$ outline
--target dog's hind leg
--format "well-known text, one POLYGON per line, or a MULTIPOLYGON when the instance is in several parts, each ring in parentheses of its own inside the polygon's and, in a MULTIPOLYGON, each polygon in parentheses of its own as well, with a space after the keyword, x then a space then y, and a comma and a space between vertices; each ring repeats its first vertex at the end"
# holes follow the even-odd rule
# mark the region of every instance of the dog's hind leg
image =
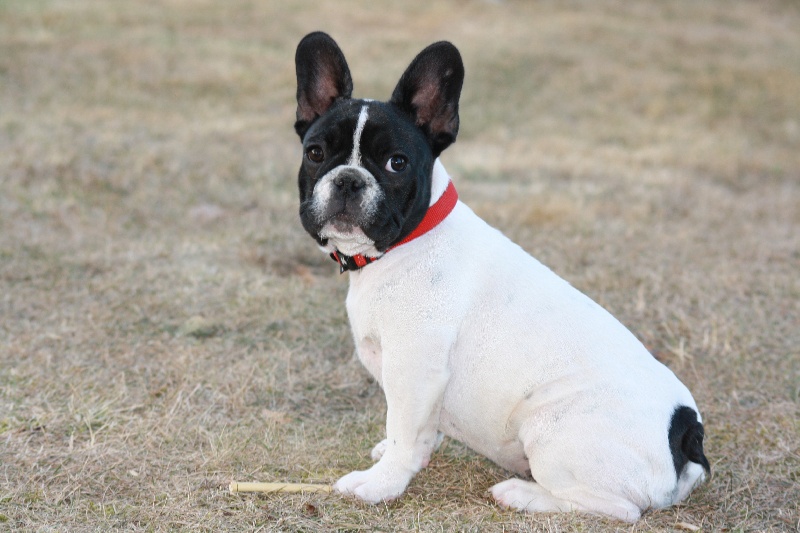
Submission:
POLYGON ((565 512, 579 510, 579 506, 565 500, 557 498, 537 483, 516 478, 512 478, 493 486, 490 491, 494 498, 501 506, 529 512, 565 512))
POLYGON ((587 491, 578 487, 561 492, 556 496, 536 482, 513 478, 495 485, 490 490, 494 498, 501 506, 529 512, 561 512, 576 511, 609 515, 630 522, 635 522, 640 517, 641 511, 635 504, 620 497, 611 495, 602 495, 587 491))

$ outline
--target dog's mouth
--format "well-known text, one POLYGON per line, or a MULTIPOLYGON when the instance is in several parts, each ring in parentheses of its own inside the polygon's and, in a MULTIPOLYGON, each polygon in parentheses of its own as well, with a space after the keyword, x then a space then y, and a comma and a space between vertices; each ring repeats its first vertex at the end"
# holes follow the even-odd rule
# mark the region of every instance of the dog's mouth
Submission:
POLYGON ((352 233, 357 231, 361 231, 363 221, 359 215, 353 213, 346 209, 343 209, 333 213, 329 210, 324 216, 318 218, 318 222, 320 229, 320 236, 325 238, 324 233, 334 233, 342 235, 352 233))
POLYGON ((347 212, 343 211, 329 218, 326 224, 333 227, 337 232, 347 233, 351 232, 355 229, 360 228, 360 224, 358 218, 347 212))
POLYGON ((331 226, 341 233, 348 233, 358 229, 366 227, 371 221, 371 215, 375 210, 373 206, 366 205, 362 199, 336 198, 328 202, 328 203, 319 215, 317 220, 321 227, 331 226))

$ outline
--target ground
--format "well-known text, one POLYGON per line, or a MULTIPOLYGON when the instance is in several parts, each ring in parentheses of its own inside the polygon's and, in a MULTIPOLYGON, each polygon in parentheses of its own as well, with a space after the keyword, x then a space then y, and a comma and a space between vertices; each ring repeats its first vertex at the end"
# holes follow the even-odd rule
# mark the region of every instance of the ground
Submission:
POLYGON ((35 531, 175 530, 670 531, 792 531, 800 527, 800 72, 800 9, 794 1, 540 2, 474 0, 339 2, 0 0, 0 529, 35 531), (647 514, 634 526, 584 515, 526 515, 499 509, 486 490, 510 474, 449 439, 399 501, 374 507, 332 495, 232 495, 226 491, 229 480, 329 482, 353 469, 369 466, 369 449, 383 437, 384 399, 355 359, 343 305, 348 281, 303 232, 297 214, 296 175, 301 150, 294 129, 294 46, 305 33, 319 28, 333 34, 349 58, 358 97, 387 98, 407 62, 428 43, 445 38, 459 46, 467 66, 459 138, 442 156, 464 202, 565 278, 609 309, 689 386, 703 414, 713 477, 680 506, 647 514))

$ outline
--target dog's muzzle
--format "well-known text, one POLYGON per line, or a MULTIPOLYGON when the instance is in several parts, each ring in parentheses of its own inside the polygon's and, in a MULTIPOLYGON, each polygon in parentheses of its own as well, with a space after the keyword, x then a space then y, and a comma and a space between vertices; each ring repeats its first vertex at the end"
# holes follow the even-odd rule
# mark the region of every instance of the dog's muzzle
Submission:
POLYGON ((382 193, 375 178, 365 169, 361 167, 348 165, 340 165, 327 174, 319 181, 314 190, 311 209, 312 213, 320 224, 328 222, 362 226, 369 223, 375 215, 382 193))

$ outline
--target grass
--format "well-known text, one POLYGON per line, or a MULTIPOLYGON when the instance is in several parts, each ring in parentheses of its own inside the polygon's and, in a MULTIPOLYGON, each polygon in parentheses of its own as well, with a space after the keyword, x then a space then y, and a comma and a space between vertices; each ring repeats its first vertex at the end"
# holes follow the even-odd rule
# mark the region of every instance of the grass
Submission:
POLYGON ((789 531, 800 526, 800 42, 800 11, 794 2, 455 2, 337 2, 336 7, 310 2, 93 2, 89 0, 3 0, 0 11, 0 529, 36 531, 174 530, 671 531, 789 531), (293 132, 294 48, 304 33, 319 28, 333 33, 350 60, 358 96, 386 97, 413 54, 436 39, 450 39, 462 50, 467 69, 460 140, 443 155, 463 197, 475 210, 621 319, 691 388, 703 413, 714 476, 681 506, 648 514, 634 526, 582 515, 525 515, 498 509, 485 491, 509 474, 450 440, 397 503, 372 507, 334 496, 263 496, 227 494, 230 479, 330 482, 352 469, 367 467, 370 446, 383 437, 383 394, 354 360, 343 303, 347 283, 299 227, 295 178, 300 146, 293 132))

